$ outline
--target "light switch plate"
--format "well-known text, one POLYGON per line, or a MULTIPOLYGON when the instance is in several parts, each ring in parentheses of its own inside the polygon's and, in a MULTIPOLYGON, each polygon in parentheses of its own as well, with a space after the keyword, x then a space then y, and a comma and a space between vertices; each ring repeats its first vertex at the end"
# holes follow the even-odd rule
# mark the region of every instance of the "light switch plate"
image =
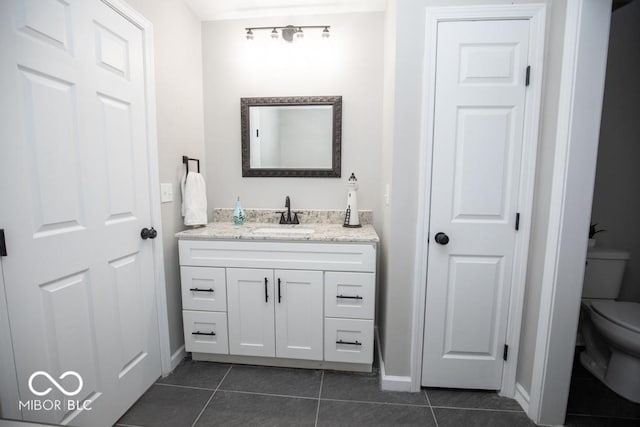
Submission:
POLYGON ((161 203, 165 203, 174 201, 173 200, 173 192, 172 183, 162 183, 160 184, 161 194, 161 203))
POLYGON ((384 198, 385 206, 389 206, 390 204, 390 186, 391 185, 387 184, 385 186, 385 192, 383 196, 384 198))

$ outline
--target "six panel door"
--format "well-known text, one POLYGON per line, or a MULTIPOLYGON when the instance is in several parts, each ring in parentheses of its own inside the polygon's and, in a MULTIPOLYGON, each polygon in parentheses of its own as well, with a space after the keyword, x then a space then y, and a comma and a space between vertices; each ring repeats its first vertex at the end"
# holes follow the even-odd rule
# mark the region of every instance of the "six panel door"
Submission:
MULTIPOLYGON (((0 205, 0 227, 5 229, 9 253, 2 261, 20 396, 23 401, 40 398, 32 393, 27 383, 33 372, 44 371, 56 379, 69 370, 81 375, 84 384, 78 394, 68 398, 55 387, 44 398, 65 402, 60 410, 44 411, 22 409, 24 420, 99 426, 112 425, 147 389, 161 373, 154 276, 153 241, 140 239, 140 228, 151 226, 148 144, 142 31, 101 1, 8 0, 0 2, 0 36, 4 45, 0 52, 1 122, 0 186, 3 199, 0 205), (91 411, 70 410, 65 403, 71 400, 90 403, 91 411)), ((68 376, 61 385, 71 391, 78 385, 68 376)), ((41 377, 35 389, 45 390, 49 385, 41 377)))
POLYGON ((493 389, 500 389, 516 233, 515 228, 522 147, 529 32, 529 20, 443 22, 438 25, 436 61, 436 80, 429 248, 422 382, 423 386, 493 389))

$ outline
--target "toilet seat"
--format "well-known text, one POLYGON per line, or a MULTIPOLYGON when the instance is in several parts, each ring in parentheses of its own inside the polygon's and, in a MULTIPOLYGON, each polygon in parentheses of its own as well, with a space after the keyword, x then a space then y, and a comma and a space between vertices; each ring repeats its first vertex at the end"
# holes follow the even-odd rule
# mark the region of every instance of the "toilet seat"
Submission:
POLYGON ((594 301, 591 305, 592 309, 600 315, 610 321, 620 326, 636 333, 640 334, 640 303, 607 300, 605 301, 594 301))

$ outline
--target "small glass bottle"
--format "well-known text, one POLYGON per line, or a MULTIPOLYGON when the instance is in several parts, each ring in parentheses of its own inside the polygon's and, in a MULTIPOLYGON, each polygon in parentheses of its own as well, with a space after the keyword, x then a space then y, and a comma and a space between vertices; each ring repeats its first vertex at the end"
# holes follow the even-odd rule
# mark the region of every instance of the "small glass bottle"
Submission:
POLYGON ((244 222, 245 217, 243 209, 241 205, 239 197, 238 196, 235 206, 233 217, 234 224, 237 226, 242 226, 244 222))

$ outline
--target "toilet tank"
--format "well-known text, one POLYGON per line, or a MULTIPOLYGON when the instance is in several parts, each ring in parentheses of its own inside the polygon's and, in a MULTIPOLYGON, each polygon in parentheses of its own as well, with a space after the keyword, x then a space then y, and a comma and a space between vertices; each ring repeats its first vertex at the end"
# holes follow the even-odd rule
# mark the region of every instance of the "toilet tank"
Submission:
POLYGON ((588 250, 582 294, 582 298, 605 299, 614 299, 618 297, 623 277, 626 264, 629 257, 629 253, 624 251, 613 249, 596 247, 588 250))

